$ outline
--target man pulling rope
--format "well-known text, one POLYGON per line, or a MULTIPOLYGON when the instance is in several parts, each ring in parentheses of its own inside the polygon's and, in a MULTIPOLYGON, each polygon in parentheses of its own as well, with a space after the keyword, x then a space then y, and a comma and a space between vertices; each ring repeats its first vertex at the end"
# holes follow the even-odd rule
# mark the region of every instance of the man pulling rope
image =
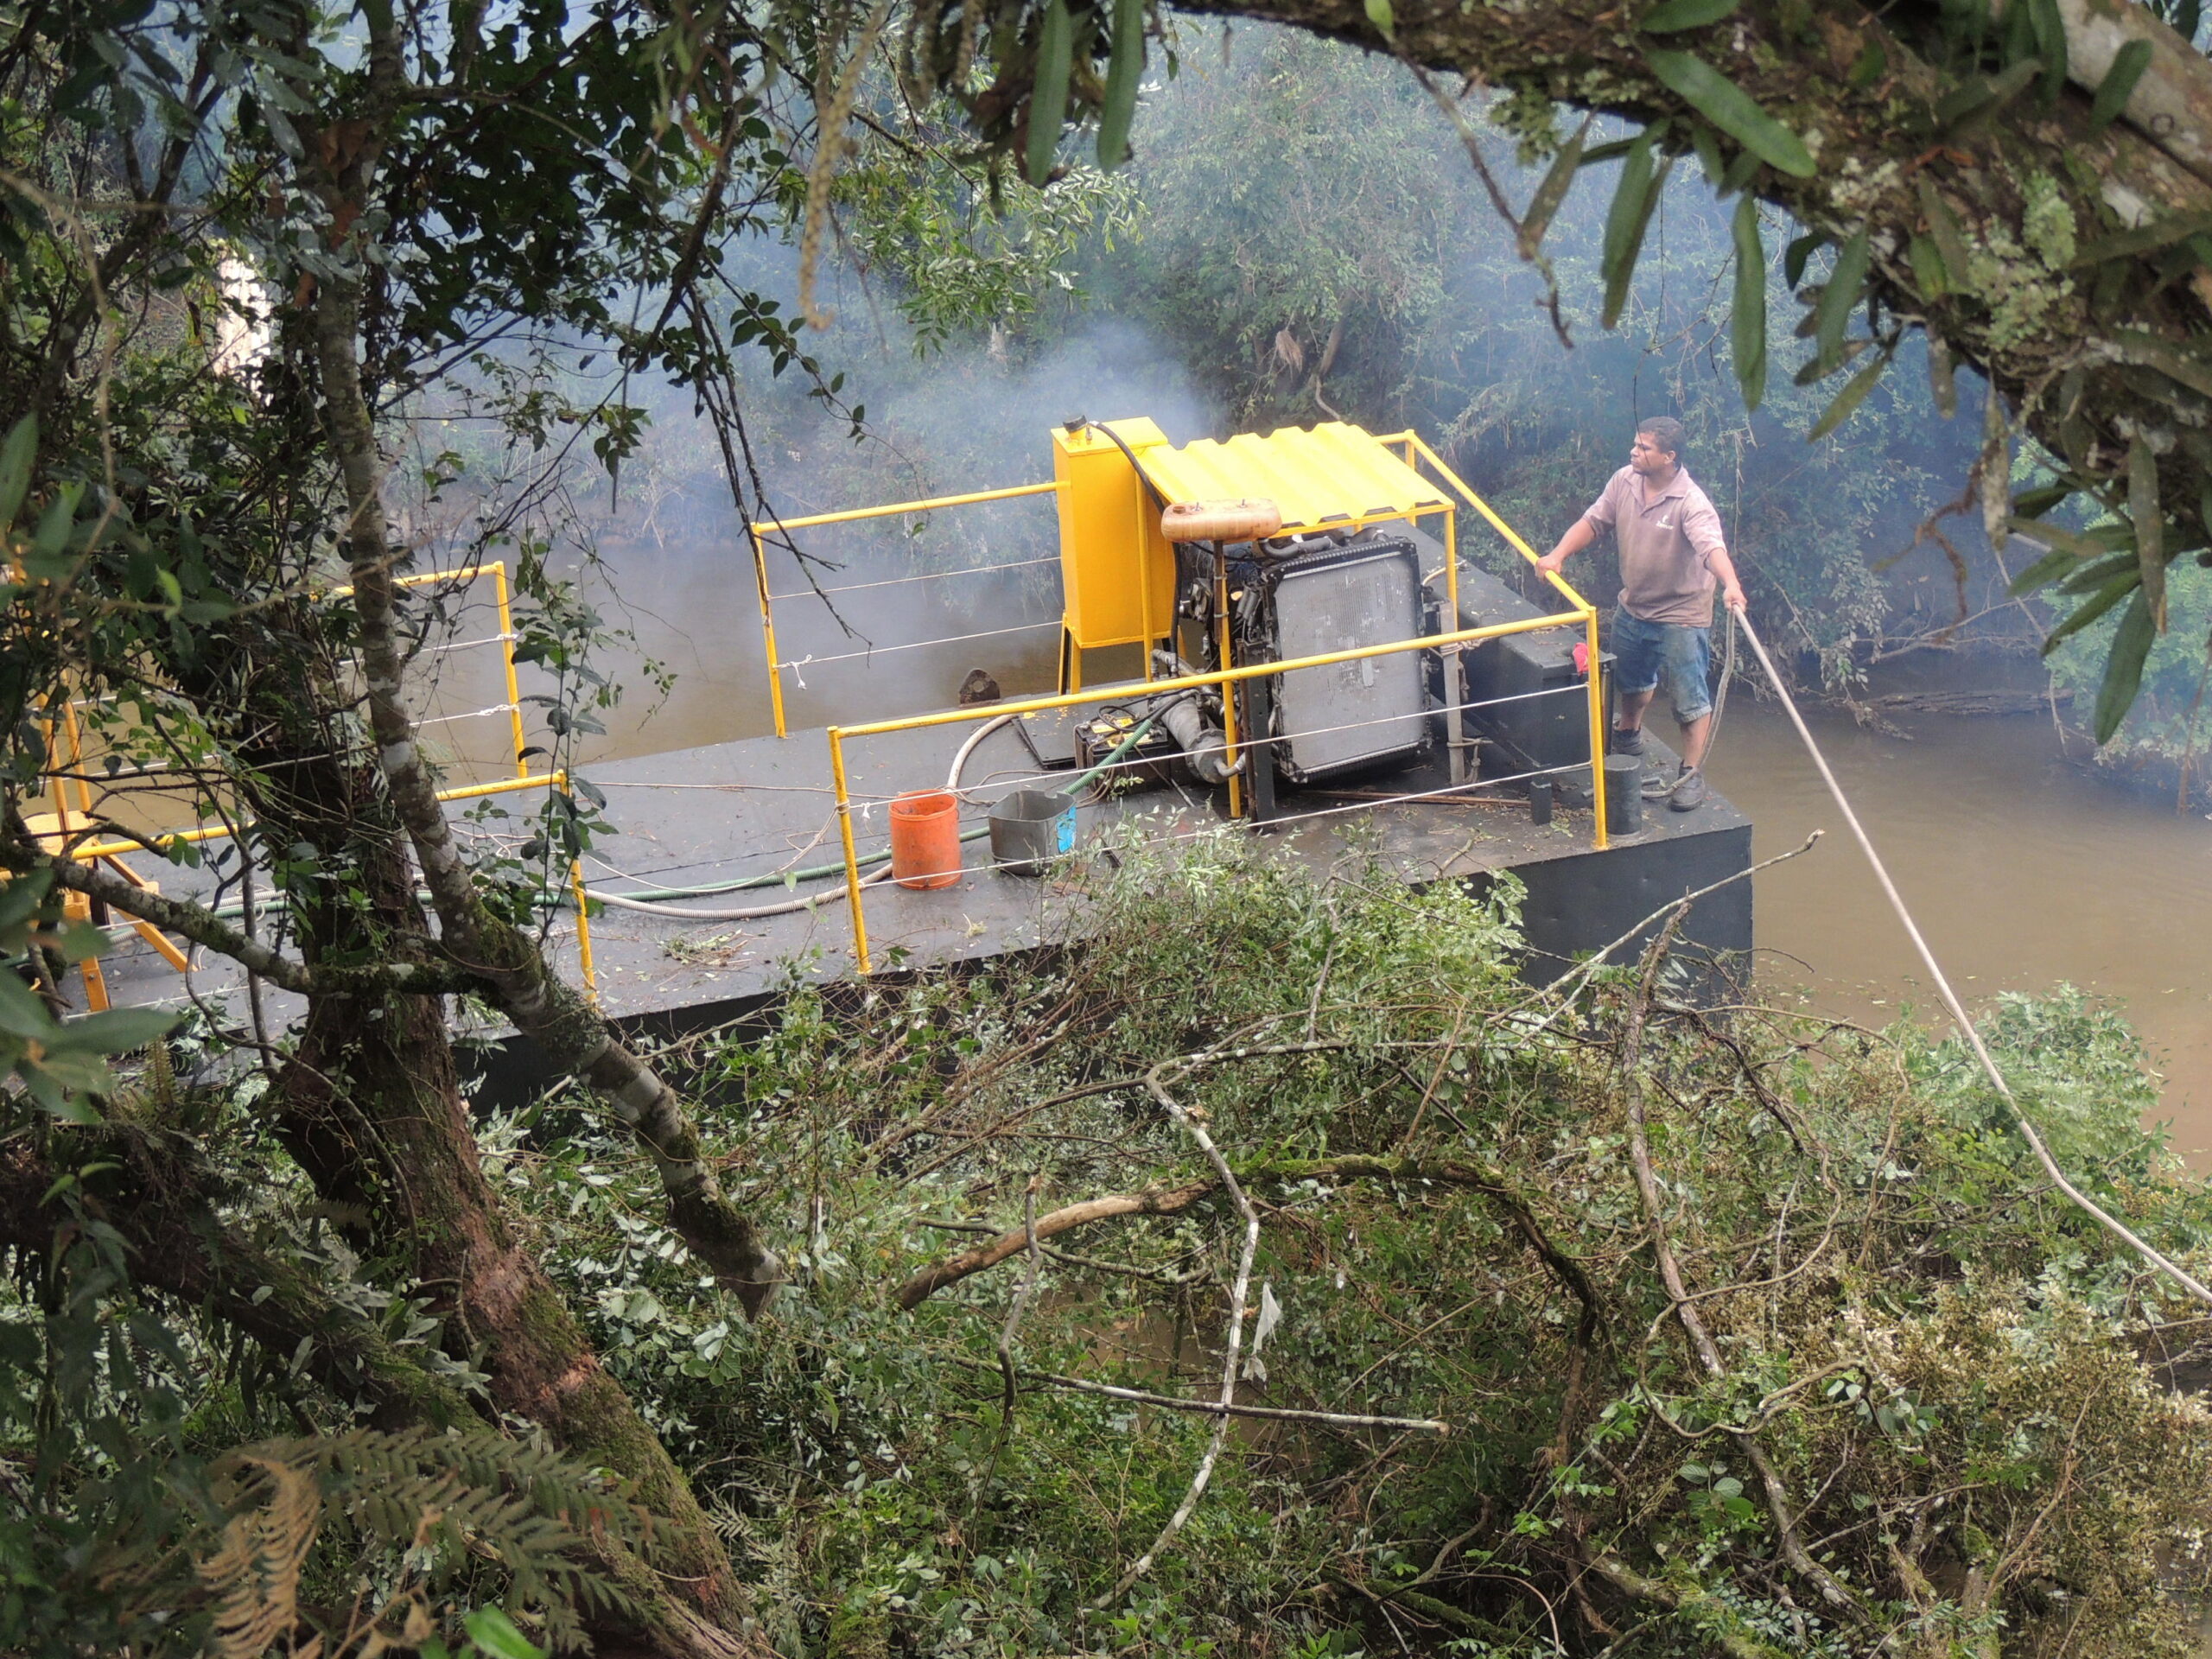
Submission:
POLYGON ((1685 812, 1702 805, 1710 793, 1700 769, 1713 728, 1711 626, 1716 588, 1730 609, 1741 613, 1745 598, 1725 542, 1720 518, 1707 495, 1681 464, 1685 429, 1671 416, 1652 416, 1639 423, 1628 465, 1613 476, 1599 499, 1538 563, 1555 574, 1569 556, 1591 544, 1603 529, 1614 531, 1624 586, 1611 630, 1615 661, 1616 704, 1610 747, 1613 753, 1643 754, 1643 718, 1664 677, 1682 734, 1681 773, 1666 790, 1670 808, 1685 812))

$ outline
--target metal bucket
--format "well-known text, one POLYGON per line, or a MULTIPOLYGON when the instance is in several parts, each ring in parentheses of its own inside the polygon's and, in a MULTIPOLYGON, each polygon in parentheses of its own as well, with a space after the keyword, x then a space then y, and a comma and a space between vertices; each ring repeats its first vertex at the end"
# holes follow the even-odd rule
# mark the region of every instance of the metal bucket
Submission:
POLYGON ((1017 789, 991 806, 988 820, 993 865, 1006 873, 1027 876, 1042 875, 1051 861, 1072 850, 1075 831, 1075 803, 1065 795, 1017 789))

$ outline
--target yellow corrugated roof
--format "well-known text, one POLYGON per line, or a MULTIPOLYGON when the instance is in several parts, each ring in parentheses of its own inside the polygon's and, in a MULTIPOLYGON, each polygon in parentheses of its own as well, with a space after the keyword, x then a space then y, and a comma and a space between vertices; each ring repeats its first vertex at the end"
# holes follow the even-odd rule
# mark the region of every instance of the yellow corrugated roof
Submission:
POLYGON ((1179 447, 1147 447, 1136 451, 1147 475, 1171 504, 1243 498, 1270 498, 1281 508, 1285 531, 1307 530, 1334 521, 1405 516, 1447 505, 1444 495, 1369 431, 1347 423, 1325 423, 1312 429, 1282 428, 1265 436, 1247 433, 1224 442, 1201 440, 1179 447))

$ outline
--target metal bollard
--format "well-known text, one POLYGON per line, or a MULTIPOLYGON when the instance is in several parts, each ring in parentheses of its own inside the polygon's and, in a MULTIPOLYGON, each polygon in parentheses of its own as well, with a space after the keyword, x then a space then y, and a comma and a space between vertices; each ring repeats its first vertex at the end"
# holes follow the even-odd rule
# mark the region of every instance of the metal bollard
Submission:
POLYGON ((1604 760, 1606 804, 1606 827, 1610 836, 1623 836, 1637 834, 1641 828, 1641 786, 1643 762, 1642 755, 1611 753, 1604 760))

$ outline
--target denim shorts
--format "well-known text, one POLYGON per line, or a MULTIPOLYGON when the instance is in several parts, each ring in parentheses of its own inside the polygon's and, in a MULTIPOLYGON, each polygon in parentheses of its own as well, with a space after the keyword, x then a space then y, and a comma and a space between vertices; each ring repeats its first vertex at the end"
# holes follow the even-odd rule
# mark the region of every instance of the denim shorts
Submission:
POLYGON ((1655 690, 1665 677, 1677 721, 1686 725, 1710 714, 1711 649, 1709 628, 1642 620, 1617 606, 1611 628, 1616 692, 1626 696, 1655 690))

